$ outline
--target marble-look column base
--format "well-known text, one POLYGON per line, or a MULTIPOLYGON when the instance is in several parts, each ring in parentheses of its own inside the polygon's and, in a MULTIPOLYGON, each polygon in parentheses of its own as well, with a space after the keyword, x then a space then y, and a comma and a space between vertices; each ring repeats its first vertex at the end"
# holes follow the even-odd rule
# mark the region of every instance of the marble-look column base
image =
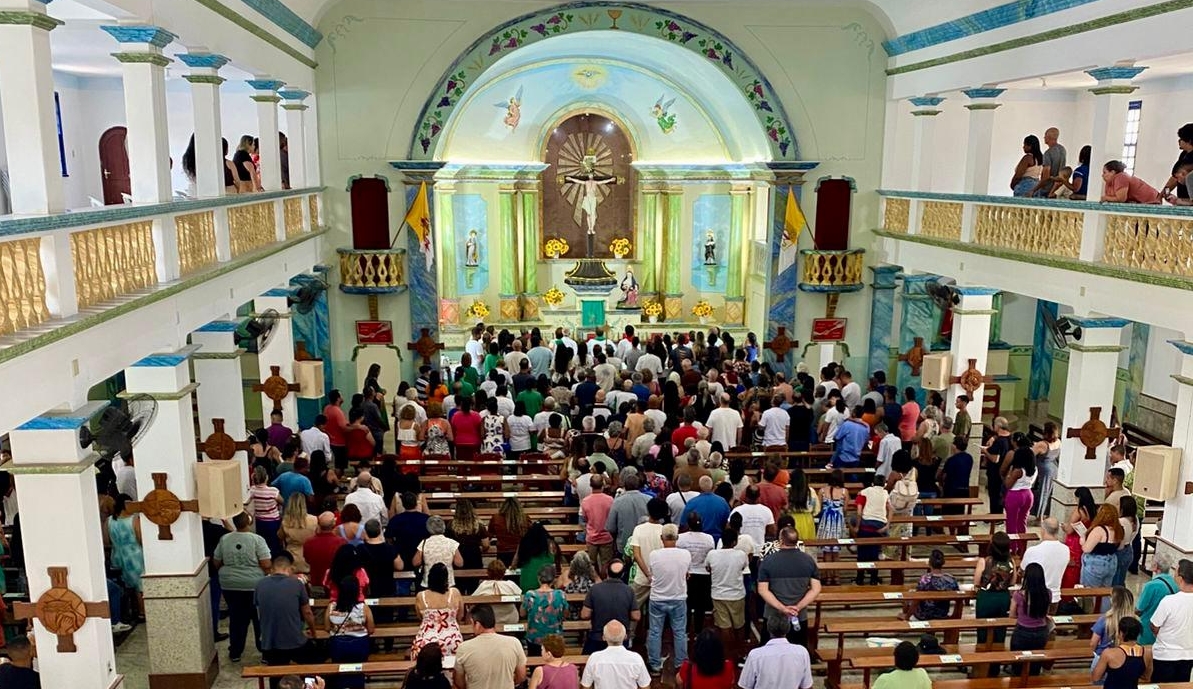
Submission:
POLYGON ((731 326, 735 325, 739 326, 744 324, 745 311, 744 307, 745 303, 745 298, 734 298, 726 297, 724 304, 724 315, 723 324, 727 326, 731 326))
MULTIPOLYGON (((1069 486, 1054 480, 1052 494, 1051 515, 1055 516, 1059 521, 1063 522, 1067 520, 1072 511, 1077 505, 1077 500, 1075 496, 1075 491, 1079 486, 1069 486)), ((1087 486, 1091 492, 1096 504, 1100 504, 1105 494, 1105 488, 1101 485, 1087 486)))
POLYGON ((207 562, 203 561, 193 573, 182 575, 145 575, 142 580, 146 610, 150 687, 210 687, 218 670, 218 661, 213 640, 213 625, 207 562))
POLYGON ((1156 558, 1167 556, 1174 568, 1182 559, 1188 559, 1193 560, 1193 551, 1183 549, 1177 545, 1157 535, 1155 550, 1152 562, 1154 564, 1156 558))

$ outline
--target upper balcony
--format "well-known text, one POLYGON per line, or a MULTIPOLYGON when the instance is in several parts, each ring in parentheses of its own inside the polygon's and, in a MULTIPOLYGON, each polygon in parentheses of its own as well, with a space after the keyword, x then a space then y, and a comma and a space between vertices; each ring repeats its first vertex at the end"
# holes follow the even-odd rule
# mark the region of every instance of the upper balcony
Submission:
POLYGON ((883 228, 876 230, 879 259, 901 265, 906 269, 952 277, 963 284, 983 285, 1073 306, 1076 310, 1120 316, 1184 332, 1193 332, 1193 309, 1188 308, 1193 288, 1193 208, 1154 205, 1120 204, 884 190, 883 228))

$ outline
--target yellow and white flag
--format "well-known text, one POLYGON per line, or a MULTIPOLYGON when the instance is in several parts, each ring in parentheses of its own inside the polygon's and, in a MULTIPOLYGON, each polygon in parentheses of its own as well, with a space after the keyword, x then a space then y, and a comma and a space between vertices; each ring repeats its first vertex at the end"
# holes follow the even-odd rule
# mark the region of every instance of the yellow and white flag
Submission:
POLYGON ((433 263, 433 253, 431 220, 426 183, 422 182, 416 195, 405 217, 404 222, 409 225, 419 240, 420 246, 425 258, 426 265, 429 269, 433 263))
POLYGON ((798 238, 806 226, 806 219, 800 207, 791 187, 789 187, 787 196, 783 230, 778 265, 778 272, 782 273, 790 267, 794 266, 798 252, 798 238))

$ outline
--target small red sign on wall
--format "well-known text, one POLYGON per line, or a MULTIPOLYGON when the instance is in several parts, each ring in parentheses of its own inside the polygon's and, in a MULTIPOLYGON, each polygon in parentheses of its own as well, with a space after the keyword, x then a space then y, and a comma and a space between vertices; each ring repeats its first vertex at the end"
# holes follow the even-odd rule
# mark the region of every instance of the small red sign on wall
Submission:
POLYGON ((813 320, 811 340, 815 342, 843 341, 845 338, 847 318, 818 318, 813 320))
POLYGON ((371 320, 359 320, 355 322, 357 343, 361 345, 390 345, 394 343, 393 327, 391 321, 371 320))

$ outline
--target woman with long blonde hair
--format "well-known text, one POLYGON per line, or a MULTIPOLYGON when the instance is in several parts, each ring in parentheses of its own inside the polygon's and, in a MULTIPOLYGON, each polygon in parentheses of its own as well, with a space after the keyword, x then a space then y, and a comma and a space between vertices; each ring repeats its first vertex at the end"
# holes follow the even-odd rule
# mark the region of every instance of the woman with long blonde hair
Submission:
POLYGON ((286 551, 291 555, 294 561, 294 571, 298 573, 309 573, 309 566, 303 555, 303 547, 306 541, 313 537, 317 529, 317 518, 308 513, 305 495, 300 492, 296 492, 289 497, 285 504, 278 537, 286 551))
POLYGON ((512 562, 521 540, 529 528, 530 522, 521 505, 516 499, 511 497, 505 500, 497 513, 490 518, 489 525, 490 534, 497 540, 497 557, 508 565, 512 562))
POLYGON ((1135 615, 1135 598, 1131 591, 1123 586, 1114 586, 1111 593, 1109 607, 1093 626, 1092 633, 1089 643, 1093 656, 1091 668, 1095 667, 1102 652, 1116 644, 1121 620, 1135 615))
POLYGON ((236 171, 236 188, 239 193, 251 193, 257 190, 258 171, 252 156, 255 151, 254 138, 247 134, 241 137, 232 159, 232 163, 236 171))

